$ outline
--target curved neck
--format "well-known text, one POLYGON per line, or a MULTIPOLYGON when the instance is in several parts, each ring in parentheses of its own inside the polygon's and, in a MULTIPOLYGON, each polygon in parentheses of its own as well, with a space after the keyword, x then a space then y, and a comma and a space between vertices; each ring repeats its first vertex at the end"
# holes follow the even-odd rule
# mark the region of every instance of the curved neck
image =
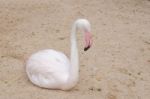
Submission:
POLYGON ((78 78, 79 72, 78 74, 79 70, 79 61, 78 57, 79 59, 78 54, 77 42, 76 38, 77 26, 79 24, 74 24, 72 29, 71 36, 71 61, 70 59, 71 63, 71 65, 70 72, 71 70, 70 75, 72 80, 74 81, 78 80, 78 78))
POLYGON ((71 56, 70 62, 71 60, 70 64, 71 66, 70 67, 69 74, 70 72, 69 77, 65 85, 63 86, 65 90, 69 89, 73 87, 74 87, 78 80, 79 70, 78 53, 77 42, 76 37, 77 25, 79 24, 75 23, 72 28, 71 35, 70 39, 71 37, 71 54, 70 58, 71 56))

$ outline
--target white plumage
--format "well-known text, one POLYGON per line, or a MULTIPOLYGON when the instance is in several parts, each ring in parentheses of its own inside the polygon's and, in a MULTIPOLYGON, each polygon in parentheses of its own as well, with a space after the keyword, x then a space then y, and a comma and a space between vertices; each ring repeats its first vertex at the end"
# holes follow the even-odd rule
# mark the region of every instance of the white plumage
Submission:
MULTIPOLYGON (((74 87, 78 80, 78 58, 78 53, 76 41, 76 31, 78 28, 82 28, 85 32, 85 34, 88 33, 90 33, 90 26, 89 22, 85 19, 78 19, 74 24, 72 29, 71 36, 71 44, 72 42, 71 51, 71 63, 69 60, 63 53, 50 49, 40 51, 36 53, 31 55, 26 64, 26 71, 29 78, 32 83, 40 87, 46 88, 55 89, 67 90, 72 88, 73 87, 74 87)), ((84 42, 86 42, 86 47, 92 46, 91 45, 91 37, 89 37, 89 39, 84 42), (87 46, 87 43, 88 44, 90 45, 87 46)))
POLYGON ((70 64, 68 59, 64 54, 60 52, 57 52, 54 50, 49 49, 51 50, 43 50, 36 53, 32 55, 29 59, 27 63, 27 67, 26 67, 29 78, 32 82, 33 83, 39 86, 46 88, 60 88, 62 84, 66 83, 69 76, 69 68, 70 64))

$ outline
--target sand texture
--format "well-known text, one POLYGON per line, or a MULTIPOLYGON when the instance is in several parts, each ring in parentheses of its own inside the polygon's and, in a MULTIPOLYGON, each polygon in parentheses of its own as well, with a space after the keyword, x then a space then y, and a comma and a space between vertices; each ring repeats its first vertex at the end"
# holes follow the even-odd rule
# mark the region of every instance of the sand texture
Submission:
POLYGON ((150 0, 0 0, 0 99, 150 99, 150 0), (25 70, 25 62, 28 56, 39 50, 52 48, 53 49, 64 52, 69 58, 70 54, 70 32, 72 24, 77 18, 86 18, 92 23, 93 44, 92 48, 86 52, 83 51, 82 34, 78 33, 78 41, 80 61, 80 79, 75 88, 70 91, 51 90, 43 89, 33 85, 28 79, 25 70))

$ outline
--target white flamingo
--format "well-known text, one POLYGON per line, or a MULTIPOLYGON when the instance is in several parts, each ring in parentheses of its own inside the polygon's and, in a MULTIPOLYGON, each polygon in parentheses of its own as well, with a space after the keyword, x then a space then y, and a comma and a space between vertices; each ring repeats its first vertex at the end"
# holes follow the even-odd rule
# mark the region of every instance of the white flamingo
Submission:
POLYGON ((76 42, 76 31, 79 29, 83 31, 84 33, 85 40, 85 44, 84 51, 88 50, 92 43, 90 31, 91 33, 90 24, 87 19, 79 19, 74 22, 71 33, 71 58, 70 62, 69 60, 63 53, 56 51, 52 49, 43 50, 36 53, 32 55, 31 56, 28 60, 26 64, 26 71, 28 76, 32 83, 40 87, 52 89, 55 89, 68 90, 74 87, 76 84, 78 80, 79 71, 78 56, 78 50, 76 42))

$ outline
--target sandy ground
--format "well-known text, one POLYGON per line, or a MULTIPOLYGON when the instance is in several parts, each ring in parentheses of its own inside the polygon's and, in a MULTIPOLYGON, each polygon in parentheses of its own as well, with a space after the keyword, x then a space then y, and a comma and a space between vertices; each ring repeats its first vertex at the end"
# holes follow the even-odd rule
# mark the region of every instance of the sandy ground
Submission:
POLYGON ((150 99, 150 0, 6 0, 0 0, 0 99, 71 99, 150 99), (69 40, 71 25, 78 18, 87 18, 91 23, 94 43, 92 47, 88 52, 84 53, 82 45, 82 35, 78 34, 79 39, 80 59, 80 80, 76 87, 70 91, 50 90, 37 87, 32 84, 28 79, 25 72, 25 64, 24 62, 27 56, 34 52, 44 49, 51 48, 62 51, 69 57, 70 51, 70 44, 69 40))

